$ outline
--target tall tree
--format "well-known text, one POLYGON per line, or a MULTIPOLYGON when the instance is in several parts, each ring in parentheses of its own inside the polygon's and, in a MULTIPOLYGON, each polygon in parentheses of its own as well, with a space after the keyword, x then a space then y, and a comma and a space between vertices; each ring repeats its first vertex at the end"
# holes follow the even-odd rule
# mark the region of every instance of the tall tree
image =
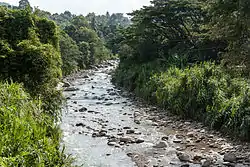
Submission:
POLYGON ((20 0, 19 3, 19 8, 21 9, 30 8, 31 10, 31 8, 30 4, 28 0, 20 0))

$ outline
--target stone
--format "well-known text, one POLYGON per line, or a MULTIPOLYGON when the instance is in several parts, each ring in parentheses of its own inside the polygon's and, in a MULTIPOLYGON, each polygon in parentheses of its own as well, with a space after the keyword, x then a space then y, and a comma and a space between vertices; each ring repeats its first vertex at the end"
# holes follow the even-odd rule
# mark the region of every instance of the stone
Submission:
POLYGON ((82 77, 86 79, 90 77, 88 75, 84 75, 84 76, 82 77))
POLYGON ((199 131, 201 132, 199 133, 205 133, 206 132, 205 129, 203 129, 199 131))
POLYGON ((187 137, 191 137, 191 138, 195 136, 195 133, 193 132, 188 132, 187 135, 187 137))
POLYGON ((235 167, 235 164, 230 162, 223 162, 223 165, 229 167, 235 167))
POLYGON ((158 123, 154 122, 153 121, 152 126, 158 126, 158 123))
POLYGON ((108 134, 105 132, 99 132, 97 135, 97 137, 104 137, 108 134))
POLYGON ((127 143, 132 141, 132 138, 124 136, 125 137, 120 137, 120 142, 122 142, 127 143))
POLYGON ((118 136, 123 136, 125 134, 122 132, 117 133, 118 136))
POLYGON ((183 165, 180 166, 182 167, 189 167, 191 165, 187 164, 183 164, 183 165))
POLYGON ((74 91, 78 91, 80 89, 78 88, 73 87, 69 87, 64 90, 65 91, 69 91, 67 92, 74 91))
POLYGON ((175 143, 181 143, 183 141, 180 139, 176 139, 172 141, 175 143))
POLYGON ((202 155, 198 154, 196 154, 193 158, 194 161, 198 162, 199 160, 199 162, 203 159, 202 155))
POLYGON ((212 161, 210 160, 206 160, 202 162, 202 167, 210 167, 212 165, 212 161))
POLYGON ((129 157, 132 157, 133 155, 133 153, 127 153, 128 158, 129 157))
POLYGON ((237 158, 236 158, 235 154, 231 153, 226 153, 224 156, 223 160, 226 162, 236 162, 237 158))
POLYGON ((126 131, 126 134, 134 134, 135 132, 135 130, 130 129, 126 131))
POLYGON ((135 138, 135 143, 139 144, 144 142, 144 139, 138 138, 136 140, 135 138))
POLYGON ((115 146, 117 144, 114 142, 108 142, 107 145, 111 146, 115 146))
POLYGON ((131 127, 123 127, 123 129, 128 130, 126 129, 131 129, 131 127))
POLYGON ((87 126, 82 123, 77 123, 76 126, 78 127, 82 126, 80 127, 84 127, 87 126))
POLYGON ((61 87, 70 87, 71 86, 69 82, 63 82, 63 86, 61 87))
POLYGON ((111 103, 107 103, 104 105, 109 106, 113 105, 114 104, 110 102, 111 103))
POLYGON ((88 111, 88 113, 94 113, 96 111, 90 111, 92 110, 88 111))
POLYGON ((178 152, 176 153, 178 158, 179 158, 180 161, 186 162, 190 162, 191 160, 191 158, 188 154, 180 152, 178 152))
POLYGON ((165 136, 161 138, 161 140, 166 141, 170 138, 167 136, 165 136))
POLYGON ((134 120, 134 123, 139 124, 140 124, 140 121, 138 120, 134 120))
POLYGON ((94 137, 97 137, 97 133, 93 133, 92 136, 92 137, 96 138, 94 137))
POLYGON ((163 141, 160 141, 160 142, 153 146, 153 147, 158 148, 164 148, 168 147, 168 146, 167 142, 163 141))
POLYGON ((110 96, 114 96, 118 94, 115 92, 110 92, 109 94, 110 96))
POLYGON ((88 110, 86 109, 88 108, 84 107, 80 109, 79 108, 79 112, 84 112, 88 110))
POLYGON ((194 147, 195 145, 195 144, 191 142, 191 143, 186 144, 186 147, 194 147))

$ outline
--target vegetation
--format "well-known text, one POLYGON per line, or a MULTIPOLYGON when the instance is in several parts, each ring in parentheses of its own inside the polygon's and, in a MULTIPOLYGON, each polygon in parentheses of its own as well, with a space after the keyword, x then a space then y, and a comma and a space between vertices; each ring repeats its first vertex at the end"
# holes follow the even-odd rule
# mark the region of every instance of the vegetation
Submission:
POLYGON ((59 141, 61 134, 54 122, 53 118, 46 114, 42 108, 42 101, 38 100, 34 100, 31 96, 24 91, 23 87, 19 84, 11 83, 12 84, 4 83, 0 83, 0 124, 1 122, 0 131, 1 138, 0 141, 0 166, 5 167, 30 166, 53 167, 58 166, 63 166, 67 167, 71 165, 71 159, 67 158, 62 151, 59 150, 59 141))
POLYGON ((130 23, 129 19, 125 17, 120 13, 110 15, 107 11, 107 15, 95 15, 95 13, 90 13, 85 17, 81 15, 77 16, 68 11, 60 14, 52 14, 48 12, 35 8, 34 14, 40 17, 55 21, 61 30, 60 35, 60 48, 62 56, 63 66, 62 70, 64 75, 67 75, 77 70, 87 68, 91 65, 98 63, 106 59, 114 58, 114 55, 118 53, 118 45, 116 39, 119 33, 118 30, 129 25, 130 23))
MULTIPOLYGON (((62 77, 95 64, 112 57, 112 52, 107 48, 106 39, 102 36, 98 36, 105 30, 93 27, 93 23, 87 20, 88 17, 72 15, 68 10, 61 14, 51 14, 36 8, 32 8, 27 0, 20 0, 19 6, 12 6, 6 3, 0 3, 0 133, 1 137, 0 142, 0 166, 6 167, 13 166, 34 166, 45 167, 63 166, 67 167, 72 166, 72 158, 68 157, 60 147, 61 132, 57 124, 61 116, 61 106, 63 99, 61 91, 57 90, 57 85, 61 81, 62 77)), ((124 18, 121 14, 112 24, 115 25, 124 18)), ((107 22, 107 30, 109 27, 107 22)))
POLYGON ((118 41, 120 40, 119 54, 121 61, 119 66, 114 76, 114 81, 121 86, 123 86, 150 101, 155 103, 184 118, 190 118, 201 121, 213 128, 217 129, 242 139, 250 140, 250 131, 249 90, 250 86, 249 77, 249 42, 250 38, 249 19, 249 1, 245 0, 228 1, 172 0, 165 0, 161 1, 153 0, 151 5, 131 13, 133 24, 121 32, 118 41))

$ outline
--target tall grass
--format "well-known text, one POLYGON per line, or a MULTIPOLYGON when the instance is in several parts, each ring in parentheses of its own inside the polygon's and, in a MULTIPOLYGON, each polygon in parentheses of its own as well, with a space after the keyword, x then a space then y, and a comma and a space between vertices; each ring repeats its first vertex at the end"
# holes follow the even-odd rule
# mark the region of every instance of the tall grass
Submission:
POLYGON ((71 161, 63 152, 59 150, 60 143, 60 138, 61 134, 59 128, 53 123, 54 119, 48 114, 42 110, 42 101, 32 99, 30 95, 26 93, 21 85, 14 83, 10 84, 6 83, 0 83, 0 153, 0 167, 20 167, 18 166, 26 167, 56 167, 69 166, 71 165, 71 161))
POLYGON ((217 129, 232 135, 243 139, 250 140, 250 89, 250 81, 241 77, 234 77, 228 73, 220 66, 210 63, 204 63, 182 69, 176 67, 160 68, 152 63, 140 65, 129 65, 123 64, 118 68, 114 77, 115 82, 130 89, 138 95, 167 109, 173 113, 181 116, 185 118, 190 118, 201 121, 213 128, 217 129))

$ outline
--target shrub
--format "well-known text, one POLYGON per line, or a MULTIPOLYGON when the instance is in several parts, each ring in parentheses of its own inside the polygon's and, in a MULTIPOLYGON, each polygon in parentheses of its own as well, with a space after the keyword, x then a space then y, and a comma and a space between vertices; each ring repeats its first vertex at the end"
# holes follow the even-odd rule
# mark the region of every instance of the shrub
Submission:
POLYGON ((65 156, 63 152, 59 151, 59 144, 60 132, 58 127, 53 124, 53 119, 48 115, 42 111, 41 106, 42 102, 40 100, 36 100, 32 99, 30 95, 23 91, 23 87, 18 84, 14 84, 0 83, 0 136, 1 134, 0 143, 0 166, 6 167, 13 166, 38 166, 45 167, 66 166, 70 166, 71 160, 65 156))

